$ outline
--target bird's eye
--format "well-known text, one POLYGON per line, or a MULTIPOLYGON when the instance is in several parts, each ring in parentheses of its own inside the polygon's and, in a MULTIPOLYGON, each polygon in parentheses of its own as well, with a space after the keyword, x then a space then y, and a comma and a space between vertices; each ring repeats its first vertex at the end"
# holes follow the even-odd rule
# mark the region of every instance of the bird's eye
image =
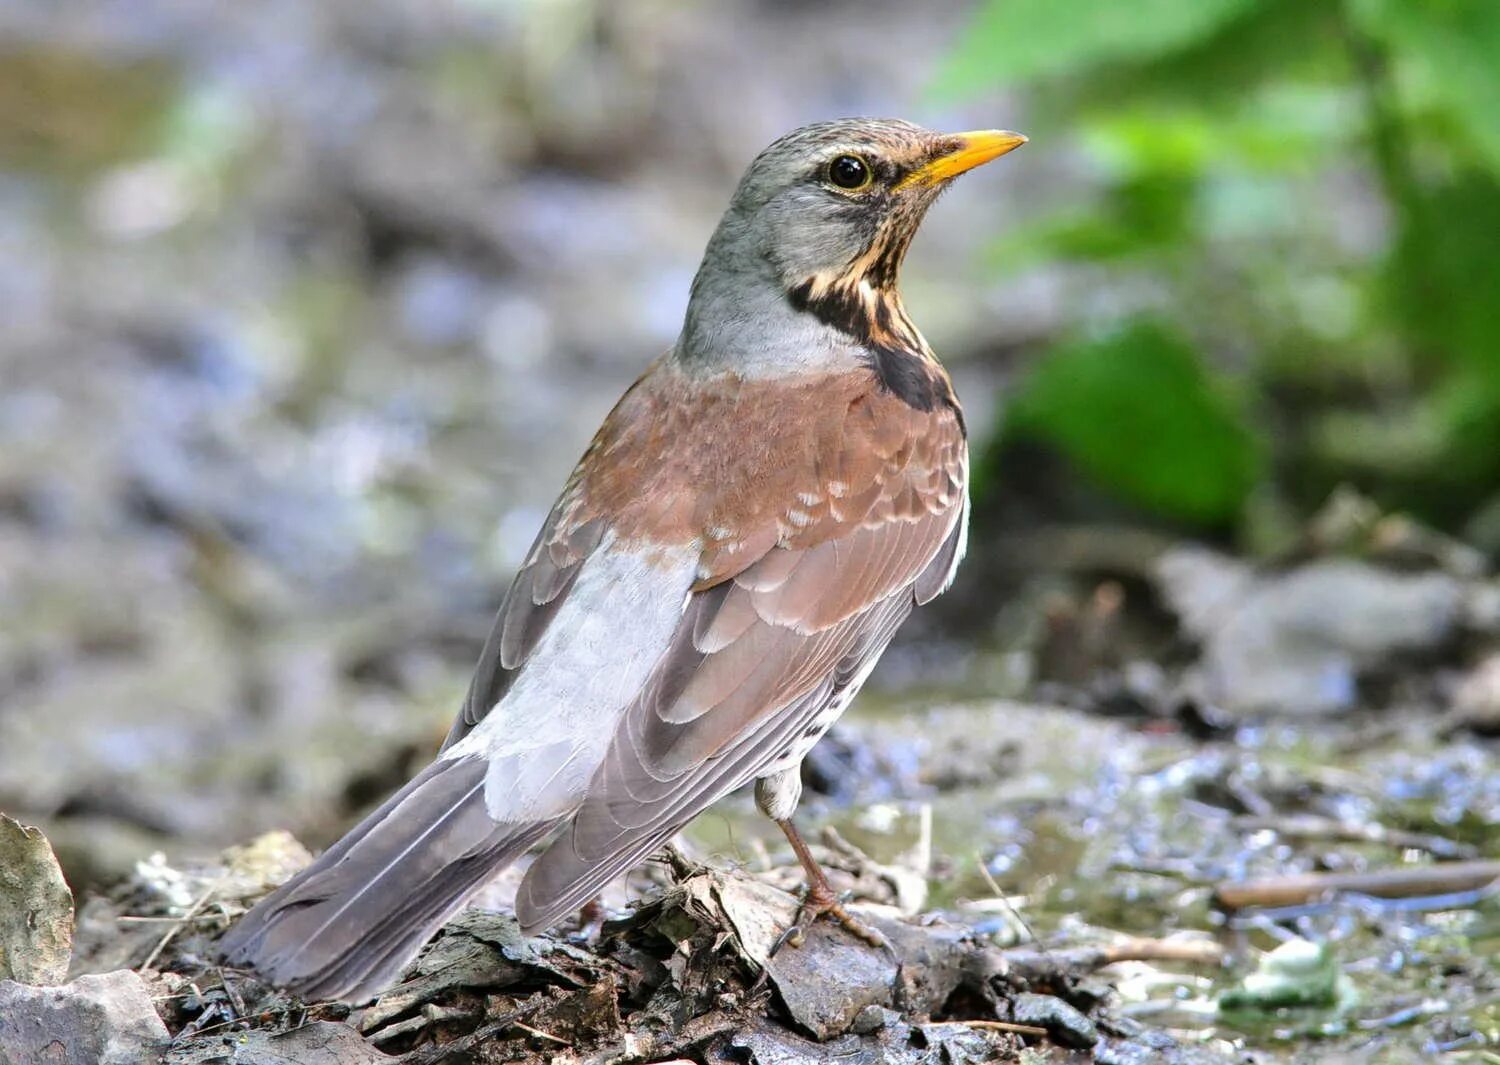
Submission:
POLYGON ((858 190, 870 184, 872 177, 870 166, 860 156, 846 154, 835 157, 827 166, 827 180, 836 187, 847 190, 858 190))

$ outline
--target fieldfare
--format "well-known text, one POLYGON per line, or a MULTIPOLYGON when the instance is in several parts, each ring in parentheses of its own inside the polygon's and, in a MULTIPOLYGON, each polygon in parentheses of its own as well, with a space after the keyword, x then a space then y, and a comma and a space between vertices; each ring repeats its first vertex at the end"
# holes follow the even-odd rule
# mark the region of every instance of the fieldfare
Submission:
POLYGON ((953 177, 1024 144, 1024 136, 998 130, 940 135, 903 121, 857 119, 813 124, 780 138, 751 163, 706 249, 677 342, 624 394, 586 450, 505 597, 463 707, 437 759, 311 865, 252 909, 223 940, 226 958, 308 998, 367 999, 388 985, 438 927, 489 879, 533 845, 551 839, 520 882, 515 911, 527 934, 549 927, 652 852, 716 799, 754 780, 757 805, 785 831, 810 880, 804 915, 847 918, 790 820, 801 796, 799 763, 855 696, 903 619, 947 588, 966 547, 968 457, 964 420, 948 376, 906 313, 898 289, 899 266, 925 212, 953 177))

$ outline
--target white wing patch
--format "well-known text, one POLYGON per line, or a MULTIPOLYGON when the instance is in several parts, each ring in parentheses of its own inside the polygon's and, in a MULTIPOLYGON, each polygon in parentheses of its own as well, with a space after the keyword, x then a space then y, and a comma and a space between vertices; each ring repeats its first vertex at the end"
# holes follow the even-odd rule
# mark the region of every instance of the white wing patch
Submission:
POLYGON ((628 549, 617 546, 611 532, 581 568, 571 591, 504 697, 465 737, 441 755, 449 760, 478 754, 490 760, 484 791, 490 817, 501 823, 533 822, 566 814, 580 803, 629 702, 640 691, 681 621, 698 558, 698 547, 628 549))

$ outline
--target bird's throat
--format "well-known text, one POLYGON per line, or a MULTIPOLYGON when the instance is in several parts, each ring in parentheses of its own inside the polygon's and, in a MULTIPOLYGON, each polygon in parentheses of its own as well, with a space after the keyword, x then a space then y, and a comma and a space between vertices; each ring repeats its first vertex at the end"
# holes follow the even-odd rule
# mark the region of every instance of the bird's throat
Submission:
POLYGON ((812 315, 824 324, 843 333, 862 348, 881 386, 914 408, 927 411, 941 404, 956 406, 949 378, 908 316, 894 285, 874 284, 868 274, 862 271, 833 276, 815 275, 789 289, 787 299, 795 310, 812 315))

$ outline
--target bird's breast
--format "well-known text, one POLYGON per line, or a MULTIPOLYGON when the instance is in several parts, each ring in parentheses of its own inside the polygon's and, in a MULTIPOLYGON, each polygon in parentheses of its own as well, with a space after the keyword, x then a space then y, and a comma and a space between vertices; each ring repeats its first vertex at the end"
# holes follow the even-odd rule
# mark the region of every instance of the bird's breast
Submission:
POLYGON ((696 545, 701 554, 700 579, 735 572, 777 545, 806 546, 848 533, 874 517, 916 517, 949 509, 962 496, 967 448, 956 408, 941 403, 925 409, 912 405, 864 368, 827 375, 797 375, 781 380, 741 379, 727 373, 704 379, 660 365, 632 390, 606 421, 578 472, 576 521, 603 518, 620 542, 673 548, 696 545))

